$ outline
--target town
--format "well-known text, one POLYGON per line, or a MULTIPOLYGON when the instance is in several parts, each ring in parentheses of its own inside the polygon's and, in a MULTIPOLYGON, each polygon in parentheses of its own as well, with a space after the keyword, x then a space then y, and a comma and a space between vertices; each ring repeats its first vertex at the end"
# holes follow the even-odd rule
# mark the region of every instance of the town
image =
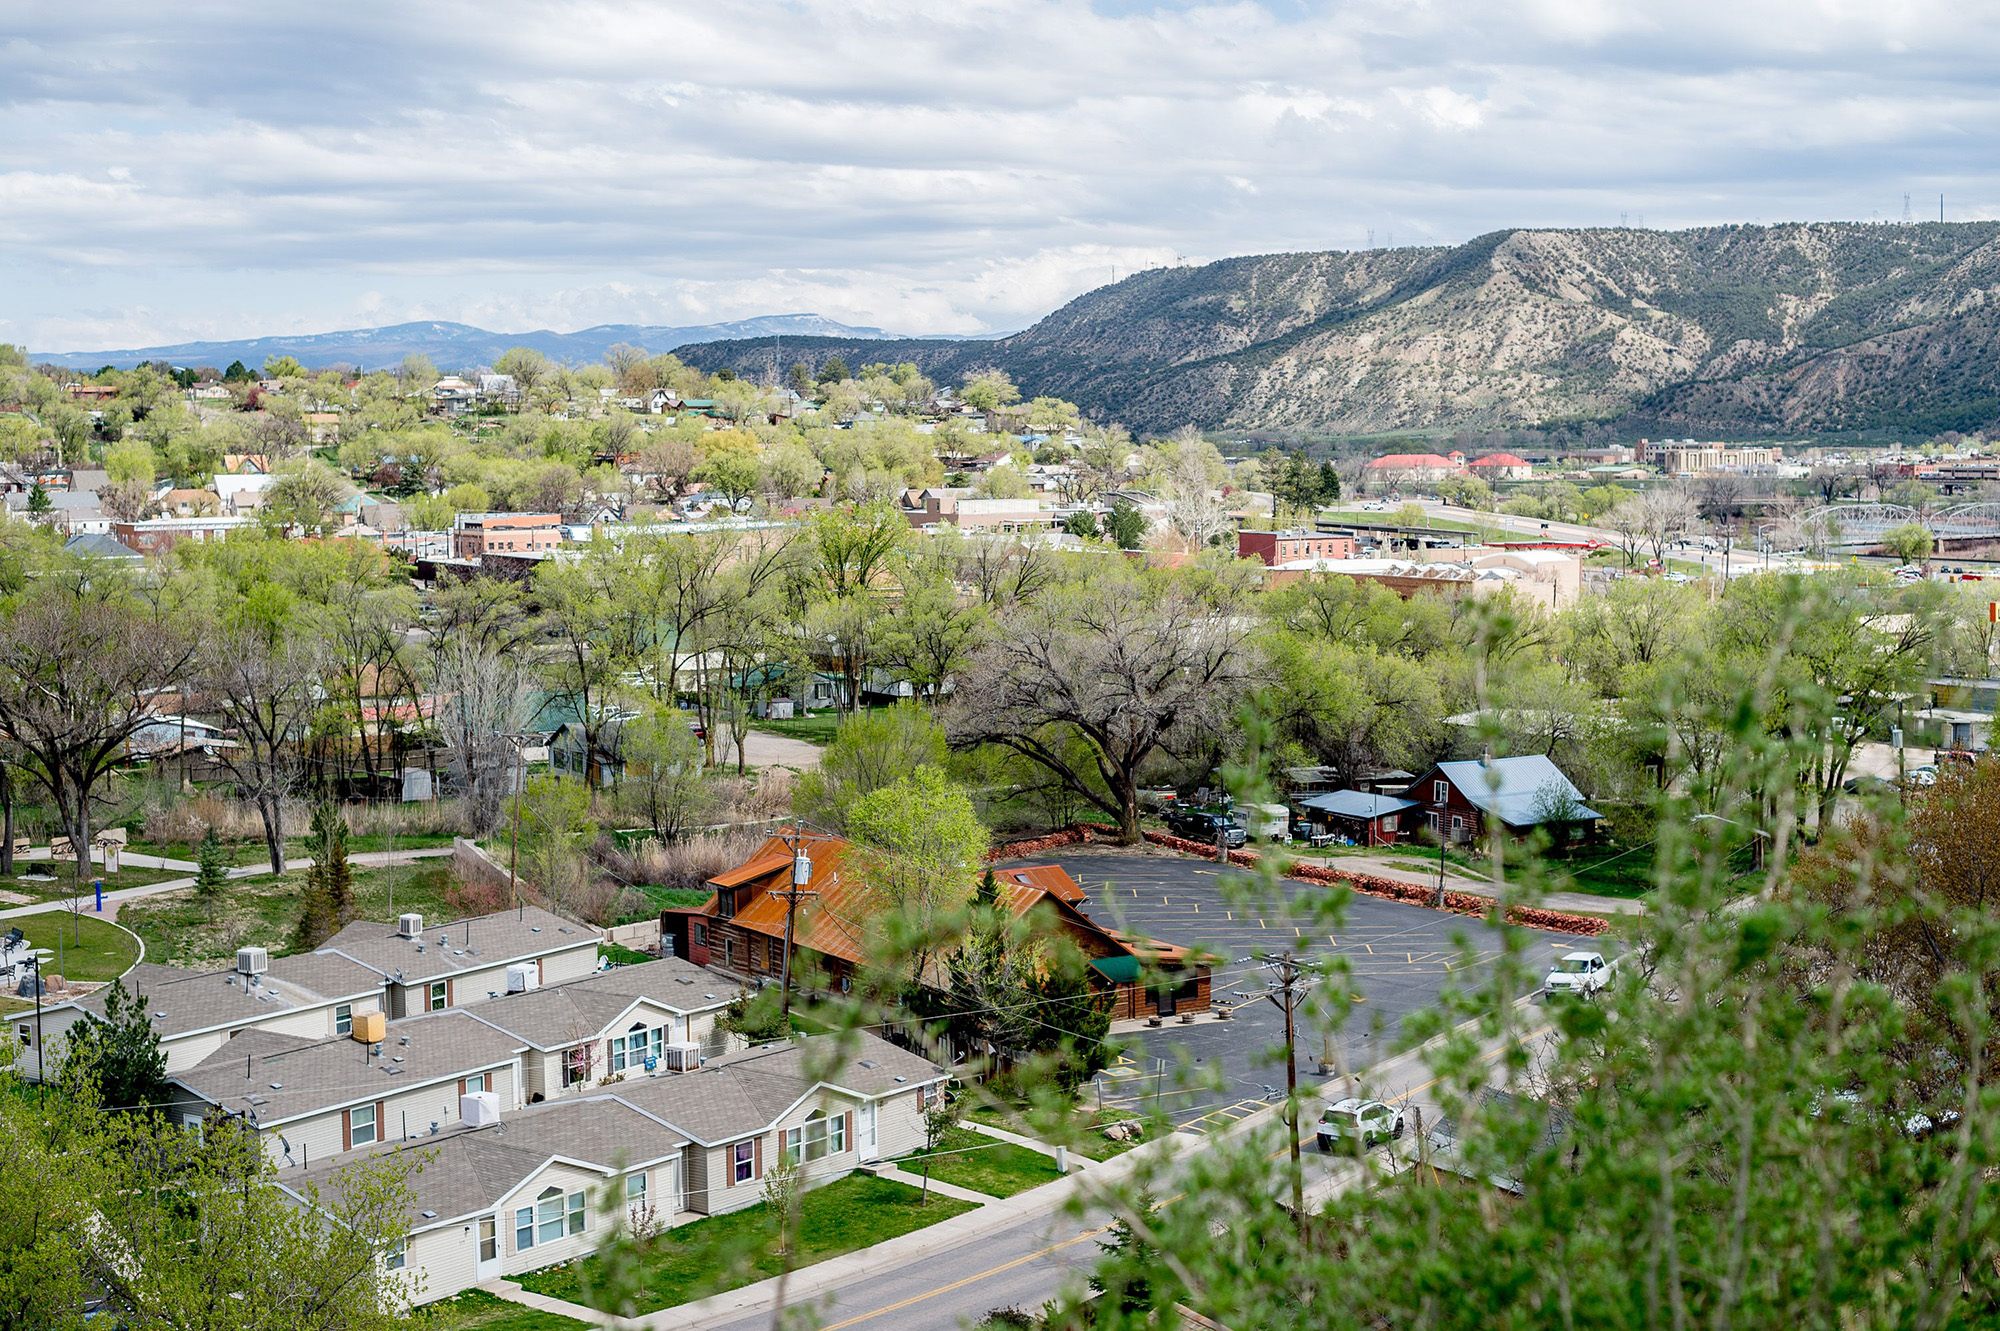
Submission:
MULTIPOLYGON (((779 386, 620 348, 603 365, 557 366, 522 348, 453 376, 415 357, 392 370, 147 366, 83 375, 12 354, 5 377, 7 606, 0 896, 18 1114, 154 1114, 108 1131, 107 1152, 167 1132, 171 1177, 255 1181, 231 1224, 333 1224, 342 1237, 285 1278, 503 1326, 590 1324, 681 1308, 720 1326, 783 1275, 865 1306, 870 1285, 955 1243, 1017 1236, 1090 1179, 1145 1179, 1258 1126, 1329 1148, 1272 1189, 1296 1213, 1387 1183, 1442 1175, 1519 1194, 1524 1161, 1478 1163, 1454 1124, 1483 1105, 1571 1122, 1577 1086, 1489 1076, 1496 1056, 1549 1044, 1517 1015, 1574 993, 1639 1002, 1677 963, 1668 931, 1786 890, 1823 900, 1889 835, 1949 864, 1993 786, 1984 758, 1999 693, 1989 576, 1997 462, 1965 435, 1870 448, 1601 441, 1519 430, 1434 452, 1257 449, 1190 430, 1143 441, 990 372, 941 388, 907 365, 795 364, 779 386), (1454 1095, 1414 1076, 1452 1010, 1510 1015, 1454 1095), (1710 895, 1675 886, 1670 826, 1710 895), (1733 697, 1780 690, 1744 723, 1733 697)), ((1951 1031, 1884 936, 1867 974, 1941 1023, 1896 1084, 1898 1121, 1955 1122, 1951 1031)), ((93 1212, 143 1268, 110 1279, 79 1238, 65 1297, 80 1307, 167 1306, 136 1208, 93 1212)), ((964 1316, 1007 1305, 1005 1282, 976 1282, 964 1316)), ((41 1166, 74 1172, 51 1138, 41 1166)))

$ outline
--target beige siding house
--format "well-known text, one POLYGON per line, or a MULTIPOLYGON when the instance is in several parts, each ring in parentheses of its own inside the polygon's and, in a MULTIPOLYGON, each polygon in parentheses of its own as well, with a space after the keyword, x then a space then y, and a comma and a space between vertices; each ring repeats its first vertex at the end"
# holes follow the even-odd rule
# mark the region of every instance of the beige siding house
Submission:
POLYGON ((533 987, 544 987, 588 976, 597 968, 598 931, 539 908, 528 908, 427 926, 419 914, 405 914, 393 925, 371 922, 351 923, 320 947, 314 955, 342 957, 375 973, 385 985, 387 1012, 392 1019, 482 1002, 533 987))

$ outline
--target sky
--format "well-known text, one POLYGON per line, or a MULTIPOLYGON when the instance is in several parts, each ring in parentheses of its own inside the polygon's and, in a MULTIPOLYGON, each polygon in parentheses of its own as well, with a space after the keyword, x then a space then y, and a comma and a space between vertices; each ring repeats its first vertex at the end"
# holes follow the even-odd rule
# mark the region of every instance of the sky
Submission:
POLYGON ((1089 289, 1142 268, 1250 253, 1459 242, 1502 227, 1900 219, 1906 192, 1918 220, 2000 218, 2000 6, 1989 0, 1429 0, 1156 4, 1138 0, 884 0, 343 3, 295 6, 78 2, 0 7, 0 340, 56 352, 318 331, 424 319, 458 320, 503 332, 629 322, 679 325, 806 310, 907 334, 973 334, 1019 328, 1089 289))

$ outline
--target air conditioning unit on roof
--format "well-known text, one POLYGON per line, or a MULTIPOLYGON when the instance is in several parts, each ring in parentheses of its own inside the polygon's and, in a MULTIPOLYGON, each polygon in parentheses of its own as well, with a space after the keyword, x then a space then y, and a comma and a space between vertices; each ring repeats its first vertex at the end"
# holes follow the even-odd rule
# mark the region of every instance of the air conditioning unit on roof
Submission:
POLYGON ((662 1048, 661 1065, 664 1071, 689 1072, 698 1070, 701 1065, 701 1045, 691 1042, 666 1043, 662 1048))
POLYGON ((415 940, 423 931, 423 916, 418 913, 404 913, 399 916, 397 932, 399 936, 415 940))
POLYGON ((528 992, 538 989, 540 985, 539 964, 530 962, 513 964, 507 967, 507 992, 512 993, 528 992))

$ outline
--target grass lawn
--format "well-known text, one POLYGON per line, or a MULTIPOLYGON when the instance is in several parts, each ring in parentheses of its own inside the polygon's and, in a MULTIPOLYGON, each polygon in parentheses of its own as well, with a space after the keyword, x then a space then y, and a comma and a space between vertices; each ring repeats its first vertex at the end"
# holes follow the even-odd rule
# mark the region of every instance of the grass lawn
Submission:
POLYGON ((788 720, 761 719, 754 722, 753 728, 818 744, 831 743, 840 722, 846 714, 836 709, 801 713, 788 720))
POLYGON ((1102 1136, 1101 1129, 1112 1122, 1135 1120, 1136 1115, 1106 1110, 1095 1110, 1079 1105, 1059 1111, 1046 1103, 1038 1105, 1016 1096, 1002 1096, 997 1103, 988 1103, 986 1098, 969 1096, 959 1102, 963 1117, 1048 1143, 1066 1145, 1070 1151, 1097 1162, 1109 1159, 1151 1139, 1144 1135, 1137 1139, 1113 1141, 1102 1136))
MULTIPOLYGON (((778 1275, 775 1222, 768 1206, 761 1202, 743 1210, 694 1222, 661 1233, 643 1258, 644 1274, 638 1301, 642 1312, 672 1307, 778 1275)), ((794 1269, 896 1238, 973 1209, 973 1203, 932 1195, 927 1205, 919 1205, 920 1190, 865 1174, 854 1174, 803 1195, 794 1269)), ((593 1256, 517 1278, 520 1285, 532 1292, 592 1306, 586 1291, 598 1274, 600 1260, 593 1256)))
POLYGON ((7 927, 21 927, 31 946, 50 948, 59 954, 46 962, 50 974, 62 974, 65 978, 86 981, 106 981, 120 975, 138 961, 138 947, 131 936, 113 924, 87 912, 79 918, 66 911, 51 911, 12 920, 7 927))
MULTIPOLYGON (((997 1140, 971 1129, 959 1128, 946 1135, 937 1153, 929 1158, 931 1178, 997 1197, 1007 1197, 1061 1177, 1053 1159, 1037 1151, 997 1140)), ((926 1156, 921 1152, 899 1159, 898 1165, 910 1173, 923 1174, 926 1156)))
MULTIPOLYGON (((453 841, 452 834, 409 833, 392 836, 378 833, 363 835, 349 833, 347 844, 348 854, 394 850, 427 849, 449 847, 453 841)), ((225 842, 225 862, 231 867, 268 865, 268 849, 259 837, 236 842, 225 842)), ((134 840, 127 845, 128 851, 192 862, 196 859, 196 846, 179 843, 156 843, 134 840)), ((285 849, 287 859, 311 857, 308 837, 287 838, 285 849)), ((182 876, 188 871, 177 871, 169 876, 182 876)))
POLYGON ((608 960, 613 967, 651 962, 658 959, 650 954, 613 943, 599 943, 599 958, 608 960))
MULTIPOLYGON (((74 890, 73 865, 67 862, 58 863, 17 861, 15 877, 0 877, 0 890, 34 901, 68 899, 74 890), (23 874, 53 875, 53 881, 24 881, 23 874)), ((99 866, 93 868, 92 879, 103 878, 105 891, 146 885, 187 876, 186 871, 143 868, 127 865, 115 874, 104 874, 99 866)), ((0 898, 0 904, 5 904, 6 898, 0 898)))
MULTIPOLYGON (((145 939, 149 960, 189 966, 230 963, 238 946, 263 945, 275 956, 290 953, 293 932, 301 916, 306 870, 292 870, 280 876, 263 875, 233 880, 213 912, 185 891, 126 903, 120 910, 121 922, 145 939)), ((422 861, 412 865, 389 868, 358 868, 352 873, 359 918, 387 920, 404 911, 419 911, 431 922, 455 917, 445 898, 451 878, 447 861, 422 861)))
POLYGON ((590 1325, 575 1319, 526 1307, 500 1298, 481 1290, 470 1290, 453 1298, 427 1305, 425 1311, 437 1314, 442 1331, 588 1331, 590 1325))

